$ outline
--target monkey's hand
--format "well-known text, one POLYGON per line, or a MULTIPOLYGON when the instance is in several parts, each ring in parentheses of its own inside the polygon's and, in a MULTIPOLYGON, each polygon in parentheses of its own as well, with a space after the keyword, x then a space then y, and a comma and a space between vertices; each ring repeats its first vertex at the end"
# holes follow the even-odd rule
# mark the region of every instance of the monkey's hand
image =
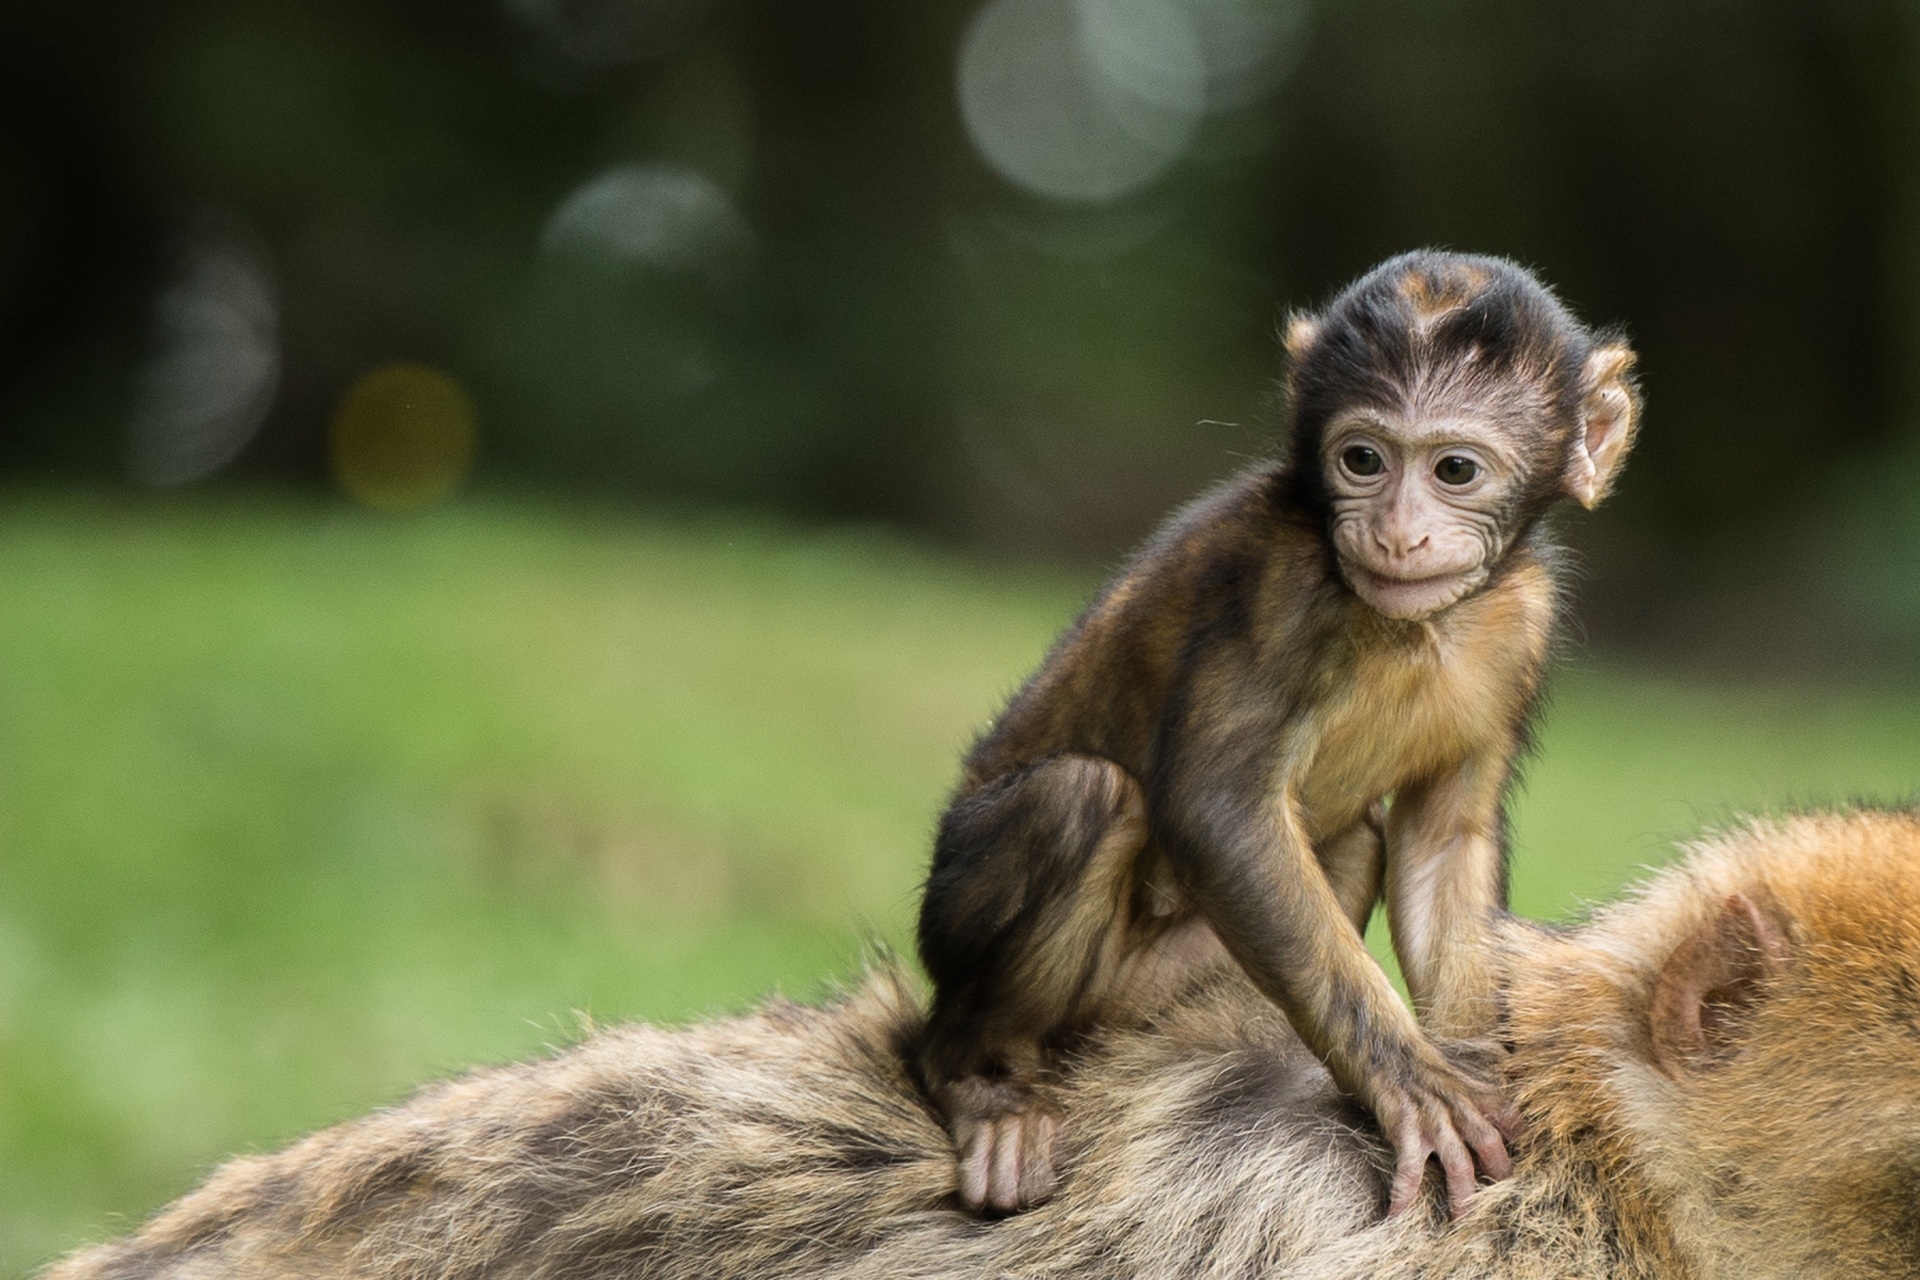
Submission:
POLYGON ((1057 1182, 1056 1152, 1061 1124, 1061 1112, 1031 1091, 1006 1082, 976 1076, 959 1079, 940 1091, 959 1155, 959 1189, 962 1200, 971 1210, 1005 1215, 1045 1203, 1052 1195, 1057 1182))
POLYGON ((1465 1042, 1437 1063, 1431 1058, 1417 1064, 1416 1079, 1373 1089, 1372 1110, 1397 1153, 1388 1211, 1392 1217, 1411 1207, 1419 1193, 1429 1158, 1437 1157, 1442 1165, 1451 1213, 1457 1218, 1470 1204, 1476 1189, 1476 1171, 1495 1181, 1508 1177, 1513 1166, 1506 1147, 1522 1133, 1522 1118, 1499 1087, 1454 1063, 1461 1060, 1479 1063, 1501 1051, 1491 1042, 1465 1042))

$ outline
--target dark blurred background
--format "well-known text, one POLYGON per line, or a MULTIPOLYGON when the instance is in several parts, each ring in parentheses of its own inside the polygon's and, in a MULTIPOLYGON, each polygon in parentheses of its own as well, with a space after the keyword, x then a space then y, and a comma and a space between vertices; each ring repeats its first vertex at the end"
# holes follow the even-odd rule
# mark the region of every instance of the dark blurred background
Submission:
POLYGON ((460 483, 618 502, 669 499, 890 523, 963 546, 1025 556, 1110 560, 1176 502, 1274 440, 1277 321, 1392 252, 1426 244, 1505 254, 1537 268, 1586 319, 1625 326, 1640 350, 1651 412, 1622 492, 1604 513, 1569 530, 1589 560, 1585 623, 1595 643, 1698 663, 1832 671, 1911 658, 1920 619, 1920 10, 1906 0, 1602 0, 1567 6, 1521 0, 543 0, 13 1, 0 47, 0 469, 15 484, 342 490, 376 506, 424 506, 460 483))
POLYGON ((1576 640, 1513 812, 1515 909, 1564 918, 1731 812, 1866 796, 1899 803, 1920 776, 1920 13, 1914 0, 886 0, 10 0, 0 21, 0 1276, 124 1229, 226 1158, 365 1111, 435 1076, 574 1039, 593 1019, 698 1017, 849 974, 871 939, 906 947, 931 832, 960 749, 1117 559, 1172 506, 1276 444, 1279 324, 1387 255, 1426 244, 1508 255, 1538 269, 1587 320, 1624 328, 1640 350, 1650 412, 1616 499, 1563 525, 1585 564, 1576 640))

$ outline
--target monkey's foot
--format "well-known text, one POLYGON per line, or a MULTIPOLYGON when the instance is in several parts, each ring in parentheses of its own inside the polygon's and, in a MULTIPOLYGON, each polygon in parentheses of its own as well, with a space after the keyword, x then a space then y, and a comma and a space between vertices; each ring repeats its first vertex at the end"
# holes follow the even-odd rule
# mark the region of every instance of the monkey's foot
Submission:
POLYGON ((1506 1178, 1513 1170, 1507 1144, 1517 1140, 1523 1129, 1521 1116, 1500 1089, 1459 1072, 1435 1073, 1416 1088, 1391 1088, 1380 1092, 1373 1109, 1397 1156, 1389 1203, 1388 1216, 1400 1214, 1416 1202, 1429 1158, 1438 1158, 1442 1168, 1451 1214, 1457 1218, 1471 1203, 1477 1184, 1476 1170, 1492 1181, 1506 1178))
POLYGON ((1062 1119, 1057 1111, 1027 1098, 1025 1105, 968 1111, 957 1109, 951 1120, 959 1157, 959 1192, 964 1203, 973 1211, 1003 1214, 1017 1212, 1045 1202, 1053 1195, 1057 1181, 1056 1154, 1062 1119))

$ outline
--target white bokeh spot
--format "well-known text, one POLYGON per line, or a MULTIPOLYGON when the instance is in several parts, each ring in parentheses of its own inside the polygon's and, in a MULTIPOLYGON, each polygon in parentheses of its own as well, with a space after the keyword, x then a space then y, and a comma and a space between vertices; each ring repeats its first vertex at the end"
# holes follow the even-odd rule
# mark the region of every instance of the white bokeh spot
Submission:
POLYGON ((957 82, 962 118, 975 148, 1000 176, 1031 193, 1062 201, 1104 205, 1131 196, 1164 176, 1186 154, 1208 112, 1247 106, 1277 87, 1292 64, 1307 13, 1307 0, 988 0, 974 15, 960 47, 957 82))
POLYGON ((1196 20, 1207 70, 1209 107, 1217 111, 1249 106, 1279 87, 1294 64, 1302 46, 1309 12, 1308 0, 1181 0, 1196 20))
POLYGON ((750 228, 724 191, 700 172, 677 164, 620 165, 593 178, 570 194, 549 218, 541 237, 541 248, 550 254, 579 256, 611 262, 637 264, 668 271, 693 272, 717 278, 731 277, 743 264, 753 243, 750 228))
POLYGON ((1196 25, 1183 8, 1166 0, 992 0, 975 15, 960 49, 958 84, 961 110, 969 135, 983 157, 1007 180, 1036 194, 1068 202, 1105 203, 1133 194, 1165 174, 1185 152, 1205 112, 1205 72, 1196 25))
POLYGON ((263 423, 277 392, 281 370, 278 297, 268 272, 258 257, 231 237, 205 233, 189 246, 180 275, 158 297, 155 308, 156 350, 140 370, 129 436, 129 467, 137 480, 159 486, 181 485, 212 475, 239 454, 263 423))

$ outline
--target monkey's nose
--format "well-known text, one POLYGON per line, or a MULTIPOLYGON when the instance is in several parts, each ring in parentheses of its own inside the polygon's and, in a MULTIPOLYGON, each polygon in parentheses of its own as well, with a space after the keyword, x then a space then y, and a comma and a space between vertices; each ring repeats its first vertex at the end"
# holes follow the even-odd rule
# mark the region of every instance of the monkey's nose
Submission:
POLYGON ((1409 546, 1406 536, 1398 531, 1383 531, 1376 528, 1373 532, 1373 542, 1389 564, 1399 567, 1417 558, 1430 549, 1431 534, 1423 534, 1409 546))

